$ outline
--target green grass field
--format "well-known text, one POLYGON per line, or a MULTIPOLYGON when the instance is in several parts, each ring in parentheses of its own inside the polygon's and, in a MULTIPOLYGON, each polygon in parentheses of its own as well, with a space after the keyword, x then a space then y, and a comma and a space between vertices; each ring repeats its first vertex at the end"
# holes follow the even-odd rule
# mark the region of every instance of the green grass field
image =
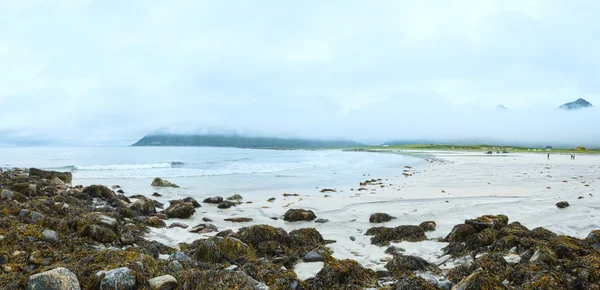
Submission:
POLYGON ((426 151, 430 150, 435 151, 460 151, 483 152, 491 151, 495 153, 499 151, 502 152, 505 150, 510 153, 521 153, 525 152, 546 153, 558 153, 573 154, 571 153, 580 154, 600 154, 600 149, 585 149, 581 147, 569 149, 553 149, 548 151, 544 148, 535 148, 533 147, 529 148, 525 147, 490 145, 483 144, 475 145, 457 145, 435 144, 406 144, 408 145, 380 146, 372 146, 356 148, 356 149, 373 150, 381 149, 382 150, 422 150, 426 151))

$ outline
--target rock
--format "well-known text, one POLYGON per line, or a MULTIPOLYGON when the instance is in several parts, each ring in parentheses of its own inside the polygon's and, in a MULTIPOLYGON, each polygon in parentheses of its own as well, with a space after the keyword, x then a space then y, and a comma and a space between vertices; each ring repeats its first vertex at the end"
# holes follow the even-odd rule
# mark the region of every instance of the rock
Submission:
POLYGON ((190 256, 193 259, 200 262, 213 263, 225 263, 234 264, 233 261, 239 258, 244 258, 249 259, 255 257, 255 251, 246 244, 237 239, 226 237, 225 238, 219 237, 215 237, 213 238, 197 240, 189 247, 193 249, 190 256))
POLYGON ((419 257, 399 254, 395 254, 393 259, 384 266, 395 277, 399 279, 400 278, 411 275, 414 272, 424 272, 429 271, 434 272, 438 271, 436 266, 419 257))
POLYGON ((137 211, 144 215, 152 215, 156 213, 156 210, 155 205, 153 200, 146 198, 141 198, 129 205, 129 208, 133 210, 137 211))
POLYGON ((372 270, 364 268, 357 262, 353 260, 337 260, 327 264, 317 273, 315 277, 305 281, 308 285, 307 289, 353 289, 374 288, 378 288, 378 278, 376 273, 372 270))
POLYGON ((121 189, 119 189, 118 188, 117 193, 122 194, 126 193, 121 189))
POLYGON ((478 290, 482 289, 497 290, 505 290, 506 288, 498 279, 495 275, 491 274, 486 271, 482 269, 478 269, 470 275, 461 281, 451 289, 456 290, 478 290))
POLYGON ((11 200, 14 198, 14 193, 12 191, 3 189, 0 195, 1 200, 2 199, 6 199, 11 200))
POLYGON ((202 220, 206 222, 213 222, 213 220, 207 217, 203 217, 203 219, 202 220))
POLYGON ((234 195, 227 198, 227 200, 234 201, 238 201, 238 202, 244 199, 243 198, 242 196, 238 194, 234 194, 234 195))
POLYGON ((198 208, 202 205, 193 198, 191 197, 187 197, 183 199, 184 202, 188 202, 192 203, 192 204, 194 208, 198 208))
POLYGON ((60 179, 61 178, 55 177, 50 181, 50 185, 51 185, 58 188, 65 188, 66 186, 65 182, 60 179))
POLYGON ((182 252, 177 252, 169 256, 169 260, 184 261, 189 261, 192 259, 186 255, 182 252))
POLYGON ((161 213, 158 213, 154 215, 156 216, 156 217, 162 220, 167 220, 168 218, 169 217, 165 214, 161 213))
POLYGON ((100 290, 132 290, 136 289, 136 280, 134 272, 130 269, 126 267, 119 268, 104 272, 104 276, 100 283, 100 290))
POLYGON ((508 255, 504 257, 504 260, 509 264, 516 264, 520 263, 521 259, 521 256, 515 253, 509 253, 508 255))
POLYGON ((290 209, 285 213, 284 218, 285 221, 293 222, 302 221, 311 221, 316 219, 317 218, 313 211, 309 210, 299 209, 290 209))
POLYGON ((322 223, 320 224, 328 223, 329 221, 328 219, 320 218, 317 219, 313 222, 318 223, 322 223))
POLYGON ((223 202, 223 198, 219 196, 214 196, 216 197, 211 197, 207 198, 203 201, 204 203, 217 204, 223 202))
POLYGON ((64 172, 50 171, 42 170, 34 168, 30 168, 29 171, 29 176, 36 176, 42 179, 47 179, 51 180, 56 177, 66 183, 71 183, 72 181, 72 173, 70 172, 64 172))
POLYGON ((304 256, 304 261, 307 262, 323 262, 324 260, 323 251, 321 250, 316 249, 311 251, 304 256))
MULTIPOLYGON (((217 270, 200 270, 194 269, 192 270, 183 272, 184 276, 179 278, 181 283, 180 288, 183 289, 222 289, 269 290, 270 288, 241 271, 217 270), (183 284, 182 279, 192 281, 187 286, 183 284)), ((286 289, 282 287, 276 289, 286 289)), ((296 290, 300 290, 298 287, 296 290)))
POLYGON ((191 217, 195 211, 192 203, 180 201, 171 201, 171 202, 170 206, 163 212, 170 218, 178 218, 185 219, 191 217))
POLYGON ((149 280, 148 281, 151 290, 173 290, 177 288, 178 286, 177 280, 172 276, 170 275, 163 275, 165 276, 156 277, 149 280))
POLYGON ((351 241, 355 241, 357 239, 353 236, 351 236, 349 237, 351 241))
POLYGON ((171 270, 176 273, 182 270, 183 268, 183 267, 179 261, 175 260, 169 264, 171 270))
POLYGON ((291 245, 291 240, 288 234, 285 230, 266 225, 254 225, 247 227, 241 228, 236 235, 240 240, 256 249, 257 253, 261 256, 276 256, 291 245))
POLYGON ((389 244, 389 242, 397 242, 406 241, 413 242, 422 241, 426 239, 425 233, 422 227, 409 225, 404 225, 393 228, 379 227, 375 227, 368 230, 364 235, 370 236, 374 236, 370 239, 372 244, 381 246, 389 244))
MULTIPOLYGON (((397 290, 403 290, 407 289, 414 290, 437 290, 437 288, 426 280, 420 277, 413 275, 407 275, 402 277, 392 285, 392 289, 397 290)), ((486 288, 481 288, 484 289, 486 288)))
POLYGON ((379 223, 391 221, 392 219, 396 219, 396 217, 394 217, 386 213, 375 213, 370 216, 369 221, 371 223, 379 223))
POLYGON ((179 188, 179 186, 175 184, 157 177, 152 181, 151 186, 158 187, 170 187, 179 188))
POLYGON ((271 202, 273 202, 277 199, 273 197, 274 198, 270 198, 266 201, 271 202))
POLYGON ((424 221, 426 222, 422 222, 419 226, 424 229, 424 231, 428 232, 431 231, 435 231, 436 227, 436 223, 432 221, 424 221))
POLYGON ((488 228, 492 228, 497 230, 508 225, 508 217, 504 215, 485 215, 475 219, 467 220, 466 219, 465 224, 473 226, 477 233, 478 233, 488 228))
POLYGON ((562 209, 570 206, 568 202, 564 201, 560 201, 562 202, 559 202, 555 205, 559 208, 562 209))
POLYGON ((125 246, 132 245, 135 243, 135 239, 132 234, 128 233, 123 233, 120 238, 120 240, 121 244, 125 246))
POLYGON ((236 204, 230 201, 224 201, 220 203, 219 203, 217 207, 220 209, 225 209, 229 208, 233 206, 236 206, 236 204))
POLYGON ((31 220, 34 224, 37 220, 39 220, 44 217, 44 215, 38 212, 34 211, 32 211, 31 214, 31 220))
POLYGON ((161 219, 157 217, 153 216, 154 217, 149 217, 149 218, 145 220, 144 224, 147 226, 157 228, 164 228, 166 227, 166 223, 161 219))
POLYGON ((228 218, 224 219, 225 221, 236 222, 240 223, 243 222, 250 222, 254 220, 251 218, 243 217, 239 217, 237 218, 228 218))
POLYGON ((155 192, 151 195, 154 197, 161 197, 162 195, 157 192, 155 192))
POLYGON ((117 230, 117 220, 104 215, 100 215, 96 213, 91 213, 85 215, 81 218, 77 224, 77 231, 80 236, 84 236, 89 237, 99 242, 104 243, 109 243, 114 241, 118 239, 117 230))
POLYGON ((9 262, 9 258, 8 255, 3 253, 3 254, 0 255, 0 265, 5 265, 9 262))
POLYGON ((313 249, 320 246, 324 245, 325 242, 322 236, 316 229, 312 228, 303 228, 291 231, 289 234, 292 244, 296 248, 303 248, 307 250, 313 249))
POLYGON ((443 241, 452 243, 453 242, 465 242, 472 236, 476 234, 476 231, 474 227, 470 225, 464 224, 455 225, 453 229, 450 233, 443 241))
POLYGON ((25 290, 81 290, 80 285, 76 275, 72 272, 65 268, 60 267, 52 270, 29 276, 27 280, 26 286, 25 290))
POLYGON ((87 194, 90 197, 95 198, 99 198, 103 200, 113 200, 116 198, 116 194, 113 191, 106 187, 101 185, 91 185, 83 189, 83 193, 87 194))
POLYGON ((42 233, 43 238, 42 239, 47 242, 53 244, 58 244, 60 241, 60 239, 58 235, 55 231, 51 230, 45 229, 42 233))
POLYGON ((188 228, 188 225, 178 222, 175 222, 171 224, 167 227, 170 228, 174 228, 176 227, 186 229, 188 228))
POLYGON ((593 230, 595 231, 591 231, 588 235, 586 239, 588 243, 589 243, 598 250, 600 251, 600 230, 593 230))
POLYGON ((37 265, 47 266, 51 264, 52 260, 52 256, 51 256, 47 253, 43 253, 40 251, 32 251, 30 255, 28 261, 30 264, 37 265))
POLYGON ((197 225, 190 230, 188 230, 189 232, 194 233, 204 233, 217 232, 218 230, 218 228, 212 224, 203 223, 205 224, 201 224, 197 225))

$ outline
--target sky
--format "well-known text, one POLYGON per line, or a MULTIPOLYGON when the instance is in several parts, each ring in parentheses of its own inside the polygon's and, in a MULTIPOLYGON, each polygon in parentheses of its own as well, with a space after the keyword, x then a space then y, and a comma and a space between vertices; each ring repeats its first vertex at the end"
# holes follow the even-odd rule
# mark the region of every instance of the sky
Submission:
POLYGON ((232 131, 250 134, 324 138, 346 138, 370 143, 413 138, 434 139, 560 142, 600 146, 600 137, 593 136, 600 124, 600 115, 596 109, 568 113, 555 110, 561 104, 583 98, 600 105, 600 21, 597 16, 599 1, 487 1, 483 0, 377 1, 217 1, 183 0, 163 1, 65 0, 43 1, 0 1, 0 126, 0 144, 57 145, 128 145, 145 135, 155 132, 181 132, 232 131), (495 109, 501 103, 510 111, 495 109))

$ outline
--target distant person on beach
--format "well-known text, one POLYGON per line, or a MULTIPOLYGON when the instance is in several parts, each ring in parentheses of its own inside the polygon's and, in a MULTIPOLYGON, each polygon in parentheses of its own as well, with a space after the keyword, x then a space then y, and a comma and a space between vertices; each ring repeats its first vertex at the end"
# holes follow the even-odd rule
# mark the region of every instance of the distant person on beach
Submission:
POLYGON ((549 160, 550 154, 549 152, 547 155, 547 159, 549 160))

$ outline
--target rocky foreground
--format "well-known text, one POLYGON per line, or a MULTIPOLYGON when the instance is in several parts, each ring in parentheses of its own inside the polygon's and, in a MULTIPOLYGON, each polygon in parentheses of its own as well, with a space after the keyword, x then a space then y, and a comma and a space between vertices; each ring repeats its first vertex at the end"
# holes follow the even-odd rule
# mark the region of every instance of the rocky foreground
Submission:
MULTIPOLYGON (((176 249, 143 238, 149 227, 166 227, 169 218, 189 218, 201 204, 192 198, 171 201, 167 207, 145 196, 127 197, 101 185, 71 186, 71 174, 33 170, 27 172, 20 170, 0 172, 0 289, 7 289, 297 289, 585 289, 600 289, 600 231, 592 231, 585 240, 555 234, 543 228, 529 229, 503 215, 482 216, 457 225, 443 241, 449 244, 444 250, 448 258, 457 266, 451 269, 432 264, 421 258, 402 254, 402 250, 388 245, 401 241, 416 242, 426 240, 425 231, 435 231, 435 221, 426 221, 418 225, 406 225, 392 228, 374 227, 365 232, 373 244, 387 248, 386 252, 394 257, 386 263, 386 270, 377 272, 364 268, 354 260, 336 260, 327 245, 334 242, 326 240, 308 222, 318 218, 314 212, 297 209, 289 210, 284 217, 287 222, 305 222, 308 227, 290 232, 267 225, 252 225, 237 231, 225 230, 212 237, 200 235, 218 230, 208 221, 189 230, 199 233, 199 239, 190 244, 182 244, 176 249), (314 278, 300 282, 292 268, 300 262, 323 262, 324 266, 314 278)), ((240 195, 227 199, 217 197, 206 199, 205 203, 215 203, 224 208, 239 205, 240 195)), ((370 223, 388 222, 395 217, 378 212, 371 217, 370 223)), ((154 180, 165 186, 174 186, 162 180, 154 180)), ((173 222, 168 227, 187 226, 173 222)))

